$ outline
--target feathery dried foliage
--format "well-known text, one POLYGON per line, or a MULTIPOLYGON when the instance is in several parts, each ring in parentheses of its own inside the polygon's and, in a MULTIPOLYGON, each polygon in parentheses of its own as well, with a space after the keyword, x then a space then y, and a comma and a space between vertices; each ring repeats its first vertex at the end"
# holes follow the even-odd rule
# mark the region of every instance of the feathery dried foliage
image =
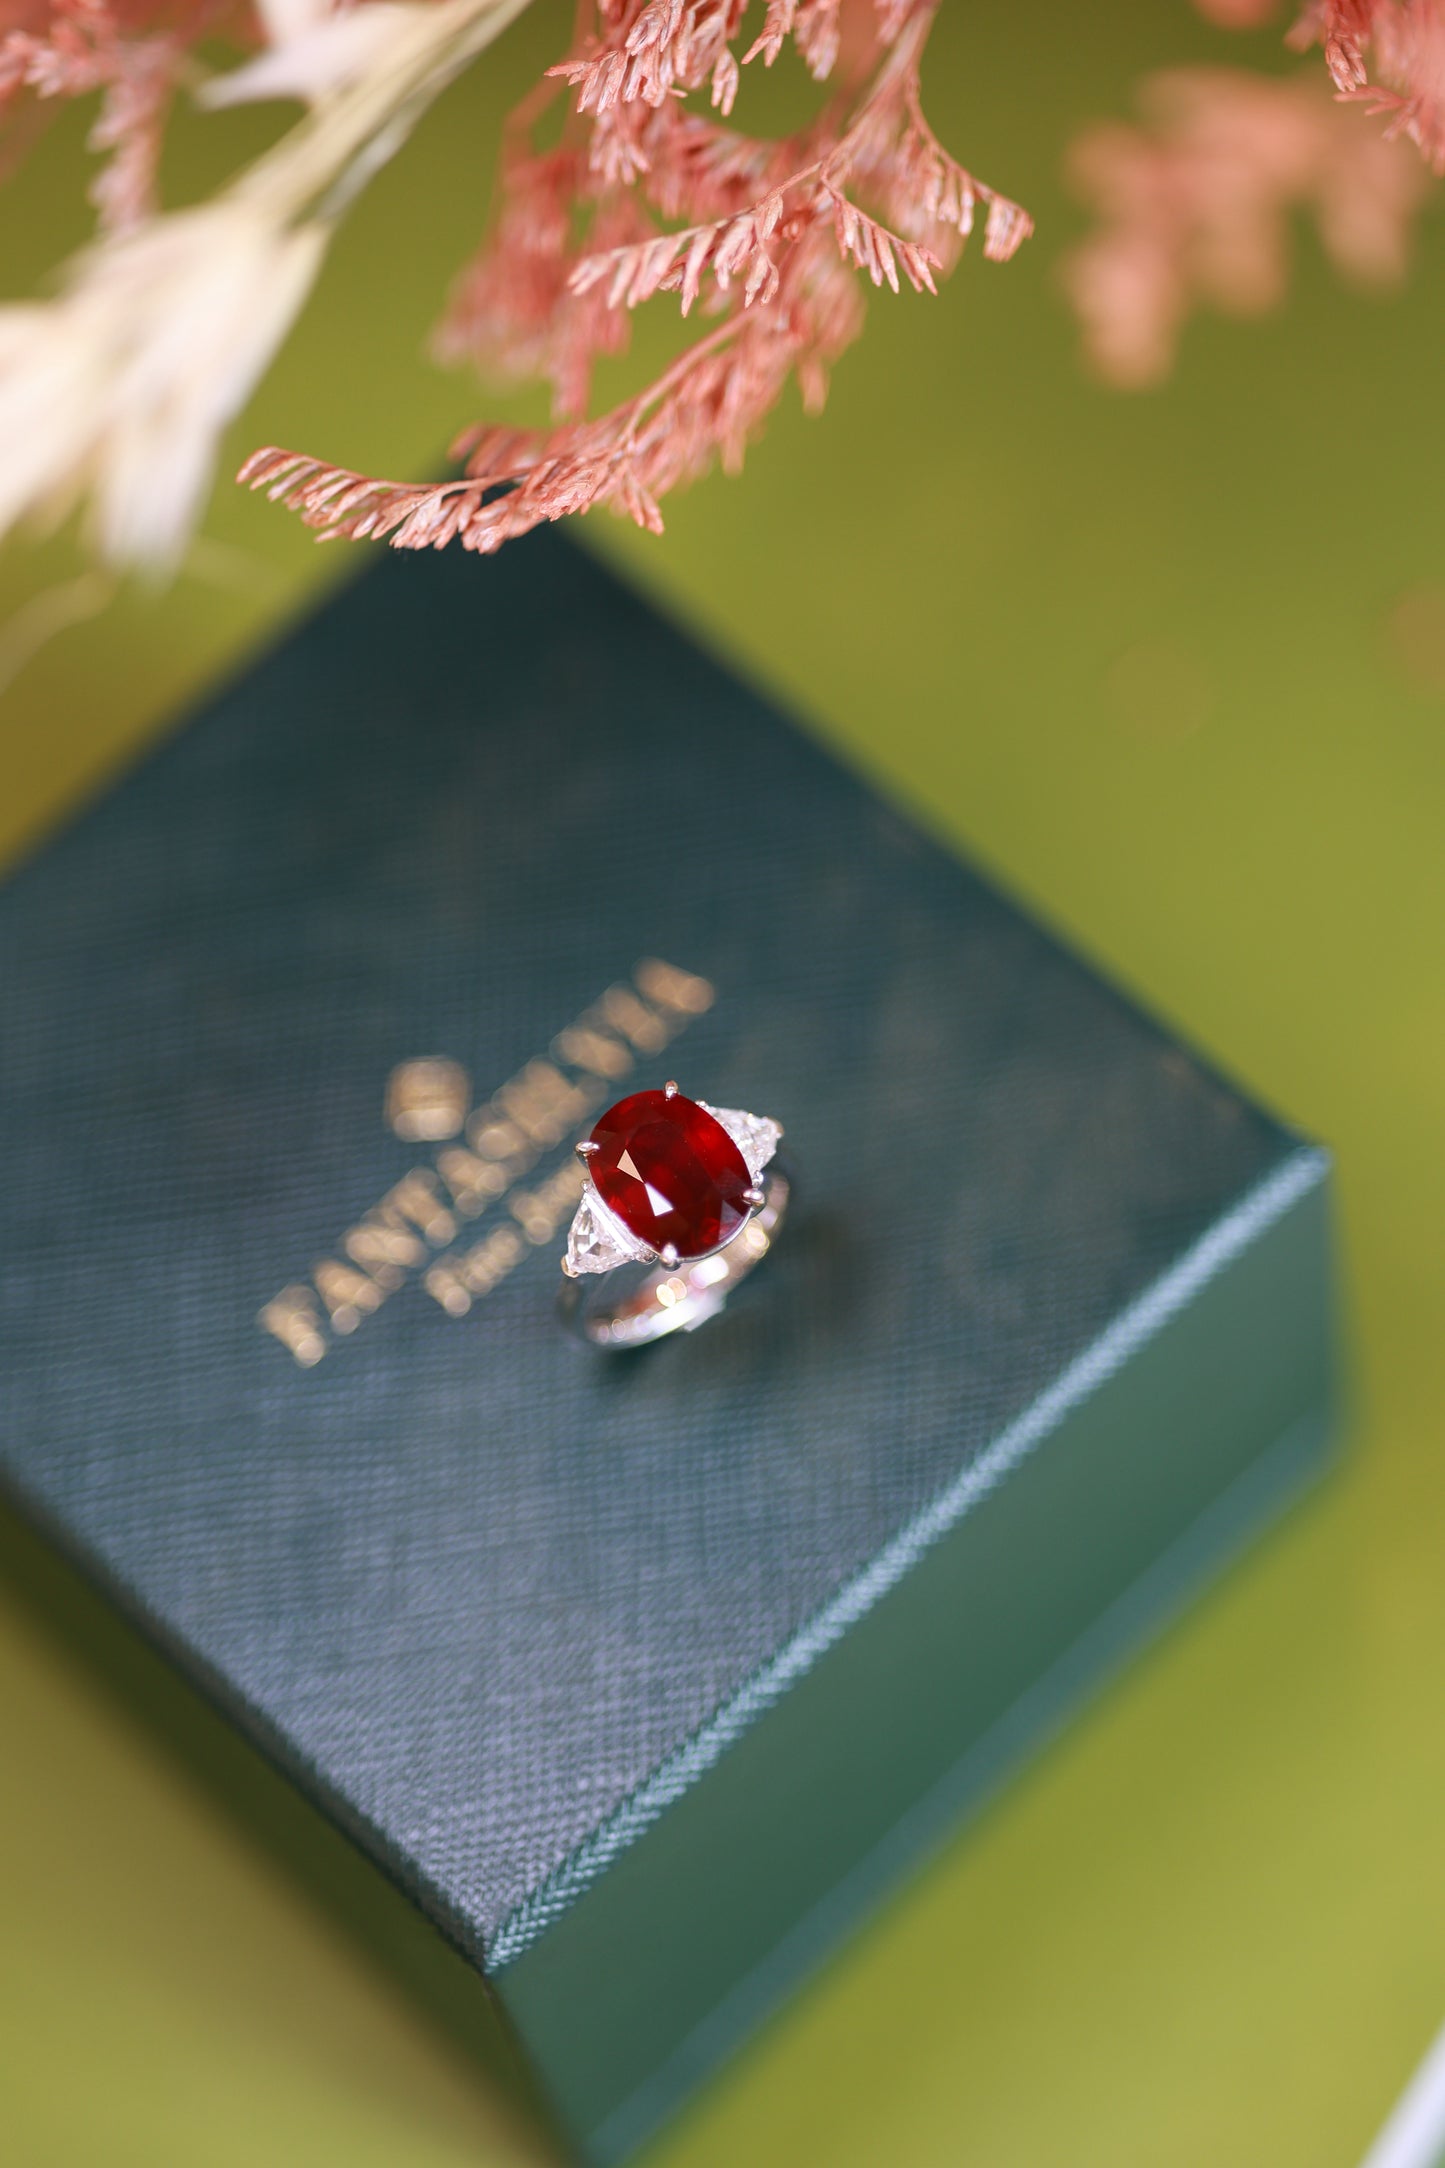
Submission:
POLYGON ((1417 157, 1403 146, 1383 139, 1312 80, 1271 81, 1242 71, 1191 69, 1158 75, 1143 87, 1144 129, 1110 125, 1089 131, 1074 147, 1071 162, 1074 185, 1099 216, 1098 227, 1061 267, 1092 359, 1103 376, 1123 387, 1141 387, 1168 374, 1185 317, 1201 302, 1236 315, 1260 314, 1280 302, 1286 285, 1290 220, 1302 208, 1313 212, 1325 248, 1342 272, 1361 284, 1388 284, 1404 272, 1412 221, 1430 182, 1417 157))
POLYGON ((256 20, 232 23, 233 40, 263 30, 265 51, 224 75, 206 74, 188 47, 217 18, 215 0, 192 0, 185 19, 122 11, 115 0, 60 0, 45 18, 9 19, 0 48, 5 67, 4 140, 13 154, 47 98, 100 93, 94 146, 114 153, 100 180, 101 235, 62 267, 50 298, 0 306, 0 536, 26 518, 50 521, 83 502, 90 539, 112 564, 163 574, 179 563, 205 502, 222 431, 244 404, 311 289, 340 214, 444 87, 519 13, 527 0, 373 0, 351 7, 328 0, 259 0, 256 20), (305 102, 306 115, 216 194, 197 206, 165 211, 147 201, 163 107, 182 64, 203 106, 285 95, 305 102))
POLYGON ((251 10, 236 0, 195 0, 195 4, 170 6, 163 0, 0 0, 0 154, 8 163, 20 154, 47 106, 100 93, 99 109, 89 137, 90 148, 106 157, 89 193, 104 232, 136 226, 155 209, 155 179, 166 121, 191 51, 200 40, 226 30, 240 43, 254 44, 257 33, 251 10))
MULTIPOLYGON (((939 144, 921 110, 920 63, 938 0, 688 0, 580 0, 576 43, 514 118, 502 152, 498 212, 486 243, 458 280, 435 341, 443 359, 551 386, 554 426, 538 431, 469 428, 457 442, 462 476, 441 486, 389 483, 273 446, 248 461, 242 477, 298 511, 322 536, 383 536, 397 546, 490 549, 532 525, 599 504, 656 529, 666 491, 720 463, 731 472, 790 382, 814 412, 863 320, 862 282, 932 292, 978 221, 986 257, 1006 261, 1032 228, 1020 207, 980 183, 939 144), (699 328, 693 344, 654 382, 611 411, 592 413, 595 366, 627 350, 634 310, 665 295, 699 328), (733 119, 752 69, 770 67, 790 46, 823 89, 815 121, 781 141, 750 135, 733 119)), ((113 563, 164 571, 177 563, 204 499, 218 442, 306 298, 340 216, 439 94, 529 0, 0 0, 0 178, 21 158, 47 114, 65 99, 91 99, 98 240, 64 266, 51 299, 0 306, 0 530, 84 502, 96 544, 113 563), (208 107, 286 96, 307 108, 283 138, 201 207, 171 212, 155 202, 159 149, 175 95, 185 90, 208 107)), ((1077 148, 1075 174, 1103 223, 1066 269, 1095 359, 1117 382, 1142 383, 1167 369, 1183 317, 1199 299, 1239 312, 1267 307, 1281 292, 1289 217, 1312 208, 1332 256, 1362 279, 1397 276, 1427 167, 1445 172, 1445 0, 1307 0, 1288 41, 1321 49, 1334 89, 1210 70, 1163 76, 1147 91, 1145 128, 1097 130, 1077 148)), ((1195 0, 1221 28, 1258 27, 1282 0, 1195 0)))
MULTIPOLYGON (((1429 190, 1426 168, 1445 172, 1445 0, 1310 0, 1287 34, 1296 51, 1322 46, 1331 84, 1304 75, 1281 80, 1231 70, 1196 68, 1162 73, 1143 87, 1144 127, 1104 126, 1088 130, 1071 149, 1071 179, 1100 219, 1096 230, 1061 267, 1092 359, 1103 376, 1126 388, 1155 382, 1170 370, 1183 320, 1201 302, 1244 316, 1272 308, 1285 292, 1290 219, 1302 209, 1314 213, 1327 254, 1357 284, 1389 285, 1404 275, 1414 217, 1429 190), (1351 106, 1388 122, 1373 130, 1351 106)), ((1279 0, 1195 0, 1200 12, 1225 29, 1255 29, 1279 11, 1279 0)))
POLYGON ((744 0, 595 0, 574 49, 550 74, 570 103, 559 142, 538 143, 547 97, 534 97, 515 117, 503 155, 500 208, 491 237, 458 284, 437 339, 441 354, 508 379, 544 378, 552 388, 556 426, 535 432, 474 426, 454 446, 463 478, 436 486, 388 483, 272 446, 249 459, 240 478, 292 508, 325 538, 387 538, 394 547, 493 549, 536 525, 600 505, 659 532, 661 497, 719 463, 730 473, 791 380, 812 412, 823 404, 831 368, 863 327, 858 271, 876 286, 933 291, 982 214, 984 255, 1006 261, 1032 229, 1027 214, 959 166, 933 135, 920 106, 920 62, 939 0, 769 0, 758 35, 743 47, 744 0), (630 311, 659 294, 676 294, 684 317, 698 310, 709 328, 654 382, 613 410, 588 418, 594 363, 627 347, 630 311), (779 141, 750 137, 729 124, 745 69, 773 63, 788 41, 833 94, 812 126, 779 141))
MULTIPOLYGON (((1338 98, 1389 120, 1386 134, 1411 139, 1436 174, 1445 174, 1445 11, 1440 0, 1306 0, 1287 33, 1287 43, 1298 52, 1320 47, 1338 98)), ((1279 15, 1281 0, 1194 0, 1199 12, 1225 29, 1253 29, 1279 15)))
POLYGON ((1290 34, 1290 42, 1300 49, 1319 43, 1340 99, 1364 106, 1371 115, 1388 117, 1387 133, 1412 140, 1436 175, 1445 174, 1445 14, 1438 0, 1311 0, 1290 34))

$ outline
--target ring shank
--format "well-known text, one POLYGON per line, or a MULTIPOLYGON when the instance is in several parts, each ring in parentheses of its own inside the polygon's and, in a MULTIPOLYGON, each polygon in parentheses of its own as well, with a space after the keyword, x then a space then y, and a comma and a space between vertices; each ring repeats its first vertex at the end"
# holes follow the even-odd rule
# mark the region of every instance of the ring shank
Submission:
POLYGON ((676 1267, 620 1265, 610 1272, 564 1281, 558 1305, 561 1322, 588 1346, 618 1351, 649 1345, 677 1331, 692 1331, 719 1312, 737 1286, 748 1277, 773 1246, 787 1212, 793 1181, 776 1158, 759 1178, 765 1200, 723 1250, 676 1267))

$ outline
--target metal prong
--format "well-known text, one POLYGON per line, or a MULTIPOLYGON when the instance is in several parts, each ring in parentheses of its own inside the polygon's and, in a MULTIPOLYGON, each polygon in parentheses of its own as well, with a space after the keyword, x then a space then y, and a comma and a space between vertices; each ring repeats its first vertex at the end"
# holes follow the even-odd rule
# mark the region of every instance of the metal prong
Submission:
POLYGON ((668 1243, 660 1252, 660 1261, 670 1270, 675 1269, 680 1261, 680 1254, 675 1244, 668 1243))
POLYGON ((676 1081, 669 1079, 664 1086, 664 1096, 669 1100, 677 1095, 679 1088, 676 1081))
POLYGON ((743 1200, 754 1210, 760 1208, 766 1201, 766 1193, 761 1187, 754 1185, 743 1192, 743 1200))
POLYGON ((561 1260, 561 1269, 564 1275, 570 1279, 578 1277, 577 1273, 569 1257, 564 1254, 561 1260))
POLYGON ((574 1152, 585 1168, 591 1158, 596 1155, 600 1148, 595 1141, 588 1139, 578 1142, 574 1147, 574 1152))
POLYGON ((650 1248, 645 1248, 638 1253, 638 1260, 645 1264, 650 1265, 658 1263, 658 1253, 650 1248))

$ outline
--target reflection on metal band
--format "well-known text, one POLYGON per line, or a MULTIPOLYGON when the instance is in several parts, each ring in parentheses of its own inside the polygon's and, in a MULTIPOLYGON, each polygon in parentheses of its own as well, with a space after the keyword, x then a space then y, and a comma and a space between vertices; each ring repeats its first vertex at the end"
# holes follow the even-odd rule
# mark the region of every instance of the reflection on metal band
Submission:
POLYGON ((623 1265, 600 1276, 564 1279, 558 1310, 568 1328, 587 1344, 613 1352, 643 1346, 679 1330, 690 1331, 717 1315, 733 1292, 767 1255, 780 1234, 792 1193, 792 1179, 785 1165, 775 1159, 761 1178, 765 1202, 726 1247, 696 1261, 672 1268, 623 1265))

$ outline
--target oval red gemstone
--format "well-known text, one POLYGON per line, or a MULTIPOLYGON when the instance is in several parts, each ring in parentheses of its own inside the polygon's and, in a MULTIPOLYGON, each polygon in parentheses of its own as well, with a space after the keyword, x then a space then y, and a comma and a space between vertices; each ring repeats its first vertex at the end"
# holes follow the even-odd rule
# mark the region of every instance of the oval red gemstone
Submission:
POLYGON ((603 1202, 639 1241, 660 1252, 671 1244, 683 1258, 696 1258, 728 1242, 749 1216, 745 1195, 752 1179, 737 1145, 710 1112, 678 1093, 670 1097, 661 1091, 643 1091, 624 1098, 604 1113, 591 1134, 597 1150, 588 1160, 588 1172, 603 1202))

